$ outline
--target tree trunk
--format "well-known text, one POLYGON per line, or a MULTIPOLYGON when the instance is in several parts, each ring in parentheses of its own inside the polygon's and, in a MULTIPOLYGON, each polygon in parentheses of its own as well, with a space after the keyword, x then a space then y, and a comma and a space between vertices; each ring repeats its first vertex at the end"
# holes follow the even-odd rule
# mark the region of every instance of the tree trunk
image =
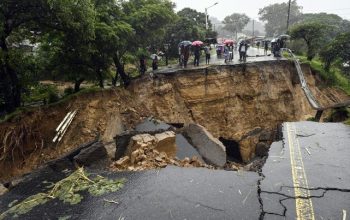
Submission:
POLYGON ((80 79, 76 79, 75 82, 74 87, 74 91, 75 93, 79 91, 80 89, 80 87, 81 83, 86 79, 82 78, 78 78, 80 79))
POLYGON ((122 80, 125 87, 127 87, 130 83, 130 77, 126 74, 124 69, 124 65, 122 64, 121 63, 117 54, 115 54, 115 56, 113 58, 116 68, 117 68, 116 73, 117 75, 118 73, 121 77, 121 81, 122 80))
POLYGON ((5 39, 6 39, 4 35, 0 40, 0 47, 2 51, 3 55, 3 62, 1 62, 1 80, 3 83, 3 91, 4 95, 5 107, 6 112, 11 112, 21 105, 21 85, 20 85, 18 77, 16 73, 12 68, 9 63, 9 57, 8 50, 5 39))
POLYGON ((112 84, 115 88, 116 86, 116 84, 118 80, 118 70, 116 70, 116 74, 115 75, 112 79, 112 84))
POLYGON ((100 88, 104 88, 103 79, 103 77, 101 69, 98 67, 96 70, 96 71, 98 78, 99 82, 99 86, 100 88))

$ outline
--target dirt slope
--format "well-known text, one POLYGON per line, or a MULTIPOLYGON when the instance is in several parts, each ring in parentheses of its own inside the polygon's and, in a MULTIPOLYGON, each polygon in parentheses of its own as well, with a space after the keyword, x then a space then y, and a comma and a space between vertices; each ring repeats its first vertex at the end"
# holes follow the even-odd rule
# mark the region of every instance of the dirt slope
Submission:
MULTIPOLYGON (((105 142, 113 142, 113 136, 125 127, 130 128, 146 117, 153 116, 168 123, 184 123, 195 122, 204 126, 216 137, 222 137, 239 141, 243 136, 258 127, 264 130, 275 129, 278 124, 287 121, 299 121, 314 116, 315 112, 309 105, 298 82, 296 73, 292 64, 286 61, 251 64, 244 66, 220 66, 197 70, 183 70, 173 74, 160 74, 153 78, 147 76, 133 81, 131 86, 126 90, 120 88, 102 91, 73 98, 69 101, 54 106, 39 108, 34 111, 22 114, 18 117, 0 125, 0 156, 8 156, 0 164, 0 181, 29 171, 47 161, 57 157, 82 144, 99 136, 105 142), (67 113, 78 108, 78 113, 62 141, 58 145, 51 143, 55 134, 54 130, 67 113)), ((319 79, 313 74, 307 66, 303 66, 307 80, 319 102, 324 106, 349 98, 338 89, 320 87, 319 79)), ((246 143, 239 147, 246 148, 247 157, 254 157, 255 147, 246 143)))

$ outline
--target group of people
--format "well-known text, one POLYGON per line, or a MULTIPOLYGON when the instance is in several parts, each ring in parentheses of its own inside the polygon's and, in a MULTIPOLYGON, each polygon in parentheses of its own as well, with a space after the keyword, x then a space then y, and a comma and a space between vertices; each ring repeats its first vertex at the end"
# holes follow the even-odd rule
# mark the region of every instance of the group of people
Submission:
POLYGON ((206 64, 209 64, 210 62, 210 47, 209 45, 205 45, 202 49, 201 46, 194 46, 190 47, 190 46, 181 45, 179 48, 179 63, 182 67, 186 68, 191 54, 193 54, 194 59, 193 64, 195 66, 199 66, 201 54, 202 53, 201 50, 203 49, 205 54, 206 64))

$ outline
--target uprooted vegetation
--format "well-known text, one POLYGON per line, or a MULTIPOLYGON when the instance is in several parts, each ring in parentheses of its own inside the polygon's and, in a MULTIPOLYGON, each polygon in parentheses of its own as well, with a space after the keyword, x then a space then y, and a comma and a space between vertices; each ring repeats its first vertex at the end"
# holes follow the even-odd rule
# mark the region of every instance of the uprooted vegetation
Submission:
MULTIPOLYGON (((266 148, 275 138, 278 125, 285 121, 294 121, 305 120, 314 116, 315 112, 309 105, 300 86, 294 66, 286 60, 277 62, 265 62, 257 64, 247 64, 244 69, 240 66, 214 66, 206 69, 188 70, 181 70, 177 72, 157 75, 152 78, 147 76, 133 81, 127 90, 119 88, 95 92, 74 97, 68 101, 24 113, 5 122, 0 125, 1 144, 5 139, 6 147, 2 146, 1 158, 6 158, 1 163, 0 175, 2 180, 28 172, 42 164, 68 152, 81 144, 97 138, 107 144, 114 143, 112 138, 126 130, 133 130, 137 124, 151 115, 169 124, 183 124, 196 123, 205 127, 214 137, 232 141, 231 146, 236 144, 235 153, 239 152, 240 160, 235 162, 248 163, 253 161, 260 149, 266 148), (52 143, 55 129, 68 112, 77 109, 78 113, 61 142, 57 144, 52 143), (16 135, 21 135, 21 129, 28 132, 23 132, 22 140, 13 140, 16 135), (263 141, 264 134, 270 138, 263 141)), ((310 71, 309 66, 303 65, 303 70, 311 90, 321 105, 325 106, 348 99, 347 95, 338 89, 324 87, 319 77, 310 71)), ((165 155, 158 155, 155 151, 154 160, 165 155)))
POLYGON ((107 193, 114 192, 120 189, 123 185, 126 179, 110 180, 104 177, 98 175, 91 179, 89 172, 88 174, 83 168, 79 168, 74 172, 67 177, 61 180, 56 183, 51 183, 47 188, 51 189, 46 192, 36 194, 29 197, 22 201, 18 201, 16 200, 9 204, 9 209, 0 215, 0 219, 4 219, 7 217, 17 217, 26 213, 30 211, 37 206, 42 205, 54 199, 58 199, 65 203, 73 205, 81 202, 83 198, 81 192, 86 190, 90 194, 94 196, 98 196, 107 193))

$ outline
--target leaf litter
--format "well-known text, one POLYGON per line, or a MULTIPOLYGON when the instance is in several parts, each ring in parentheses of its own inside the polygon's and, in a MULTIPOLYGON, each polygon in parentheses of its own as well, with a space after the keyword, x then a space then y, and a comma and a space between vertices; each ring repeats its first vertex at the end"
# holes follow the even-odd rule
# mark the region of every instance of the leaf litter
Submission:
POLYGON ((1 220, 12 215, 12 217, 21 215, 27 213, 37 206, 47 203, 47 202, 57 198, 65 203, 72 205, 78 204, 83 200, 83 196, 79 193, 86 190, 93 196, 99 196, 111 192, 115 192, 122 188, 126 180, 122 179, 111 180, 99 175, 98 175, 92 179, 88 177, 91 176, 83 168, 79 168, 67 177, 63 179, 52 185, 50 190, 45 193, 38 193, 29 197, 17 204, 18 200, 15 200, 9 204, 10 209, 4 212, 0 216, 0 220, 1 220))

